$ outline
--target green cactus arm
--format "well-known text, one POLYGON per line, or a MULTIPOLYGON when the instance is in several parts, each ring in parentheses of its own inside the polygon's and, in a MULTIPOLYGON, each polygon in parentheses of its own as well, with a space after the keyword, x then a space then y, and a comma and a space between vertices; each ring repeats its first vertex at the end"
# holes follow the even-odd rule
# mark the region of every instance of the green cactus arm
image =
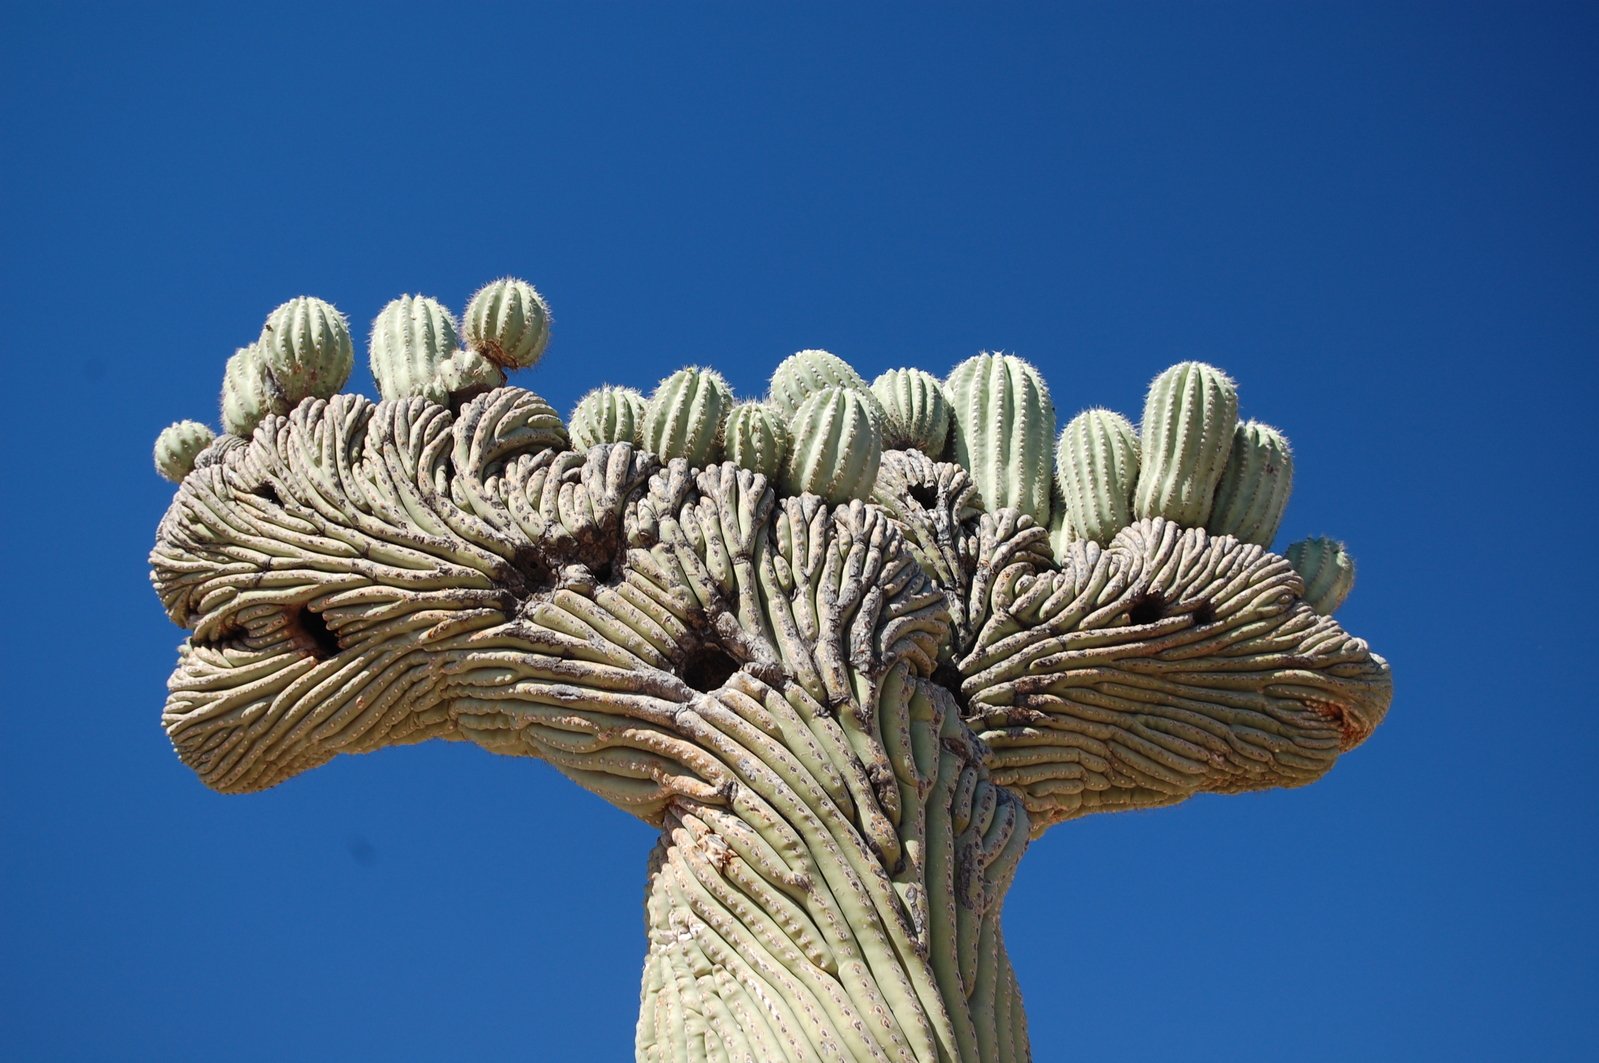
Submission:
MULTIPOLYGON (((231 793, 268 788, 337 756, 432 738, 467 740, 495 752, 539 759, 662 831, 649 865, 646 960, 637 1041, 639 1059, 1027 1059, 1026 1023, 998 921, 1004 896, 1029 838, 1054 823, 1097 811, 1167 805, 1196 793, 1299 785, 1318 777, 1380 721, 1391 693, 1386 663, 1315 608, 1318 582, 1260 546, 1163 518, 1130 520, 1105 543, 1060 537, 1014 506, 985 509, 971 473, 914 449, 883 451, 863 492, 838 503, 728 463, 665 460, 625 442, 575 450, 555 412, 536 394, 504 386, 464 400, 312 398, 204 449, 179 485, 151 550, 152 582, 171 618, 186 629, 162 719, 180 757, 211 787, 231 793)), ((856 388, 804 400, 849 413, 857 432, 881 431, 856 388)), ((690 406, 714 382, 695 378, 679 397, 690 406)))
POLYGON ((989 509, 1015 508, 1042 526, 1050 525, 1051 453, 1055 435, 1055 412, 1047 386, 1034 366, 1010 354, 984 354, 967 359, 953 370, 944 385, 952 401, 951 458, 968 469, 989 509))

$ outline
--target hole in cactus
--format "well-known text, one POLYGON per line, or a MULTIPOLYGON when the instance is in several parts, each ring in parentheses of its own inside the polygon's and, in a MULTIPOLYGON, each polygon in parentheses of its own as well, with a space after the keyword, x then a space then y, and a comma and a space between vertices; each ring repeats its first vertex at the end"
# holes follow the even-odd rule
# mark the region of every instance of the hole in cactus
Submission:
POLYGON ((1137 625, 1153 623, 1165 617, 1166 603, 1163 593, 1157 591, 1149 591, 1137 598, 1129 609, 1128 616, 1130 623, 1137 625))
POLYGON ((925 510, 931 510, 936 506, 937 498, 936 490, 924 484, 914 484, 909 489, 910 498, 925 510))
POLYGON ((601 584, 608 584, 612 582, 614 574, 614 567, 611 559, 606 559, 588 566, 588 570, 595 581, 601 584))
POLYGON ((954 666, 946 662, 938 665, 935 669, 933 676, 934 682, 952 693, 956 700, 963 719, 971 719, 969 700, 962 688, 962 676, 954 666))
POLYGON ((682 678, 693 688, 702 692, 710 692, 720 688, 740 667, 740 663, 719 645, 707 643, 691 653, 682 668, 682 678))
POLYGON ((325 660, 337 654, 342 647, 322 616, 303 604, 290 617, 290 628, 297 646, 316 659, 325 660))
POLYGON ((271 482, 266 481, 250 489, 250 493, 269 502, 277 507, 282 505, 280 498, 271 482))
POLYGON ((1214 604, 1207 600, 1199 604, 1193 613, 1193 618, 1196 625, 1206 625, 1216 622, 1216 612, 1214 604))

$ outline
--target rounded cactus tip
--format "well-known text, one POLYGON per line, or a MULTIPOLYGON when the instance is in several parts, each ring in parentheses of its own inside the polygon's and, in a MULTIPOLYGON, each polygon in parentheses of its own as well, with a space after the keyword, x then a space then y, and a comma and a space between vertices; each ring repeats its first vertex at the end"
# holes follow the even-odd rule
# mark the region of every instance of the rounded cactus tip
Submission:
POLYGON ((664 379, 647 402, 642 436, 645 448, 664 461, 682 457, 695 467, 703 467, 720 459, 724 424, 733 404, 732 391, 718 372, 704 367, 686 367, 664 379))
POLYGON ((952 410, 952 458, 968 470, 990 512, 1009 507, 1028 515, 1041 526, 1049 527, 1052 474, 1051 454, 1055 439, 1055 411, 1047 386, 1037 368, 1016 356, 1000 353, 981 353, 958 364, 944 384, 952 410))
POLYGON ((215 438, 213 431, 205 425, 192 420, 184 420, 170 425, 159 434, 154 447, 154 465, 159 474, 173 483, 179 483, 193 470, 196 458, 215 438))
POLYGON ((1108 409, 1086 409, 1067 423, 1059 438, 1056 453, 1056 505, 1065 509, 1059 516, 1068 537, 1105 544, 1132 521, 1131 507, 1134 485, 1139 476, 1140 448, 1135 429, 1125 417, 1108 409))
POLYGON ((840 387, 863 391, 870 390, 863 378, 843 359, 825 350, 807 349, 789 356, 780 363, 771 377, 768 401, 792 420, 804 400, 825 388, 840 387))
POLYGON ((354 352, 347 321, 334 306, 317 298, 302 295, 280 305, 267 318, 257 343, 262 363, 286 397, 291 407, 307 397, 330 398, 346 383, 353 366, 354 352))
POLYGON ((379 313, 374 323, 370 346, 371 371, 382 399, 393 399, 420 396, 441 404, 447 401, 448 390, 440 377, 441 367, 461 345, 455 319, 443 305, 431 297, 404 295, 391 301, 379 313))
POLYGON ((1304 600, 1317 612, 1323 615, 1330 615, 1339 608, 1346 599, 1354 583, 1355 566, 1343 543, 1324 537, 1314 537, 1295 542, 1287 548, 1285 555, 1292 566, 1301 577, 1305 585, 1304 600))
POLYGON ((1141 427, 1142 467, 1136 488, 1133 508, 1136 519, 1162 517, 1185 526, 1204 527, 1210 515, 1217 489, 1235 439, 1238 403, 1236 386, 1224 372, 1206 363, 1191 361, 1175 365, 1158 375, 1149 387, 1141 427))
POLYGON ((528 368, 535 364, 544 353, 549 338, 551 319, 548 304, 532 285, 516 278, 501 278, 490 283, 474 294, 468 305, 465 318, 465 330, 468 345, 504 369, 528 368))
POLYGON ((636 389, 605 385, 589 392, 581 398, 572 413, 570 425, 572 443, 577 449, 585 450, 601 444, 625 442, 636 445, 640 444, 645 412, 645 399, 636 389))
POLYGON ((936 461, 942 457, 947 444, 951 415, 949 398, 941 382, 931 374, 919 368, 888 369, 871 383, 871 390, 884 409, 884 447, 890 449, 917 449, 936 461))
POLYGON ((741 467, 761 474, 774 481, 782 472, 793 442, 790 430, 780 411, 766 403, 746 402, 734 407, 726 424, 724 450, 726 458, 741 467))
POLYGON ((1230 534, 1242 541, 1269 547, 1281 522, 1292 489, 1293 461, 1288 439, 1274 427, 1250 420, 1237 425, 1232 449, 1218 485, 1207 527, 1213 533, 1230 534))
POLYGON ((792 445, 783 471, 781 487, 786 494, 814 493, 833 505, 869 497, 883 455, 880 416, 873 412, 877 402, 868 390, 829 386, 806 398, 790 422, 792 445))
POLYGON ((267 368, 258 343, 237 349, 225 367, 221 398, 221 421, 225 432, 248 439, 257 425, 269 414, 287 415, 292 405, 288 395, 267 368))

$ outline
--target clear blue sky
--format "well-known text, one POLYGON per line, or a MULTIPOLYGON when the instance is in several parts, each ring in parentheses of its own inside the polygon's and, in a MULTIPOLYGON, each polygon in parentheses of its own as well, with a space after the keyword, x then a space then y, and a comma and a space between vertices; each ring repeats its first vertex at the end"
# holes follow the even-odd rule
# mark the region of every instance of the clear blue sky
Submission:
POLYGON ((4 643, 10 674, 0 761, 0 1052, 14 1060, 618 1059, 629 1055, 643 942, 640 899, 651 833, 537 764, 439 744, 340 760, 261 796, 211 795, 173 758, 157 719, 178 638, 148 587, 144 557, 172 490, 149 468, 152 437, 174 418, 214 420, 223 362, 284 298, 316 293, 365 324, 395 294, 423 291, 458 307, 487 278, 516 273, 546 293, 558 318, 546 361, 520 381, 564 409, 602 380, 643 386, 689 362, 716 364, 748 395, 787 352, 825 346, 870 375, 903 363, 943 371, 982 348, 1007 348, 1043 366, 1063 415, 1101 403, 1137 415, 1144 383, 1169 362, 1199 356, 1240 379, 1244 413, 1283 426, 1297 446, 1298 486, 1281 542, 1319 532, 1347 538, 1361 569, 1342 621, 1393 661, 1398 693, 1388 722, 1318 786, 1068 824, 1033 847, 1006 915, 1040 1060, 1573 1060, 1599 1057, 1596 808, 1594 408, 1599 327, 1599 30, 1593 6, 1492 5, 657 5, 280 7, 8 4, 0 15, 0 290, 13 383, 5 414, 4 643))

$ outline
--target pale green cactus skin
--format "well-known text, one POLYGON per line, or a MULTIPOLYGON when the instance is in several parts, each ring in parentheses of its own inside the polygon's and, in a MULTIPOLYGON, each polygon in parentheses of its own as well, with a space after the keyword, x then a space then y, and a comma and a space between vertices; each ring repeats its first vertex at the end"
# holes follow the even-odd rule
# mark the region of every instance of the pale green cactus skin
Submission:
POLYGON ((1304 582, 1304 601, 1319 614, 1330 616, 1344 603, 1353 587, 1355 576, 1355 566, 1343 543, 1324 537, 1314 537, 1295 542, 1286 549, 1285 556, 1304 582))
POLYGON ((535 364, 545 351, 550 335, 550 315, 548 305, 539 293, 527 282, 513 278, 501 278, 480 289, 469 302, 464 321, 468 345, 504 369, 528 368, 535 364))
POLYGON ((809 397, 826 388, 839 387, 868 392, 868 386, 862 377, 841 358, 827 351, 812 349, 798 352, 784 359, 772 374, 768 402, 780 410, 792 421, 801 406, 809 397))
POLYGON ((642 434, 645 448, 662 459, 683 458, 692 466, 703 466, 720 459, 724 423, 733 405, 733 393, 719 373, 700 367, 686 367, 662 381, 647 403, 642 434))
POLYGON ((1201 362, 1183 362, 1158 375, 1148 391, 1141 427, 1141 470, 1135 494, 1133 513, 1138 518, 1162 517, 1186 526, 1203 527, 1210 514, 1215 494, 1233 444, 1237 421, 1238 403, 1236 387, 1222 371, 1201 362))
POLYGON ((1037 369, 1014 355, 984 353, 965 360, 952 371, 944 386, 952 402, 952 458, 969 470, 988 509, 1013 508, 1029 516, 1043 528, 1049 526, 1055 415, 1048 389, 1037 369))
POLYGON ((258 346, 253 344, 237 350, 227 363, 224 374, 221 402, 221 420, 226 433, 247 438, 264 417, 270 414, 286 414, 291 406, 285 394, 269 374, 258 346))
POLYGON ((727 459, 742 468, 755 472, 775 480, 783 471, 792 446, 793 439, 789 428, 780 411, 765 403, 746 402, 735 406, 726 423, 724 450, 727 459))
POLYGON ((189 419, 168 426, 159 434, 154 447, 154 464, 159 474, 171 482, 179 483, 193 470, 196 457, 215 439, 215 433, 204 424, 189 419))
POLYGON ((605 385, 589 392, 580 399, 571 416, 570 429, 574 447, 584 449, 607 443, 641 443, 646 404, 642 394, 632 388, 605 385))
POLYGON ((789 424, 793 443, 782 477, 783 490, 790 494, 812 493, 834 504, 869 497, 883 454, 881 430, 873 413, 872 398, 861 389, 830 386, 815 393, 802 403, 789 424))
POLYGON ((941 382, 929 372, 913 368, 887 370, 872 382, 871 389, 884 409, 884 446, 890 449, 916 449, 936 460, 943 457, 947 445, 951 418, 949 398, 941 382))
MULTIPOLYGON (((542 761, 661 832, 649 862, 645 907, 648 941, 635 1052, 644 1063, 879 1061, 1014 1063, 1030 1058, 1026 1021, 1000 925, 1001 905, 1031 836, 1082 815, 1315 781, 1378 725, 1392 696, 1387 664, 1321 612, 1347 589, 1347 556, 1331 541, 1296 545, 1285 559, 1257 545, 1162 518, 1134 519, 1104 542, 1073 536, 1063 495, 1048 527, 1013 505, 983 504, 971 473, 916 449, 881 450, 882 408, 869 391, 822 388, 795 411, 793 451, 776 480, 735 463, 663 454, 720 429, 731 395, 712 372, 688 369, 668 379, 647 408, 659 437, 683 440, 652 453, 625 440, 573 449, 557 414, 541 397, 516 387, 372 402, 355 394, 309 399, 205 448, 177 488, 150 555, 152 582, 171 619, 188 629, 161 719, 181 760, 220 792, 264 790, 340 755, 439 738, 542 761)), ((728 451, 764 468, 759 422, 768 415, 748 405, 728 419, 728 451)), ((482 370, 450 353, 435 372, 481 388, 482 370)), ((1112 461, 1098 474, 1123 484, 1128 474, 1112 461)))
POLYGON ((1056 471, 1060 502, 1066 509, 1061 522, 1071 540, 1089 540, 1104 544, 1132 522, 1132 497, 1140 466, 1140 447, 1136 432, 1126 418, 1112 411, 1096 408, 1079 413, 1062 431, 1056 450, 1056 471))
POLYGON ((507 379, 502 368, 479 351, 471 349, 461 349, 454 352, 440 364, 435 376, 438 385, 454 404, 504 385, 507 379))
POLYGON ((256 346, 263 365, 291 406, 308 397, 325 398, 332 396, 345 384, 353 367, 353 348, 347 322, 337 309, 323 300, 302 296, 282 304, 268 317, 256 346))
POLYGON ((440 370, 447 359, 461 347, 459 331, 452 315, 441 303, 431 297, 406 295, 393 300, 382 309, 374 323, 370 344, 370 367, 380 394, 385 399, 422 397, 440 405, 447 401, 448 391, 440 377, 440 370))
POLYGON ((1273 427, 1250 420, 1238 424, 1233 445, 1217 489, 1207 528, 1218 534, 1231 534, 1244 541, 1267 547, 1271 545, 1285 512, 1292 488, 1293 462, 1290 446, 1285 436, 1273 427))

